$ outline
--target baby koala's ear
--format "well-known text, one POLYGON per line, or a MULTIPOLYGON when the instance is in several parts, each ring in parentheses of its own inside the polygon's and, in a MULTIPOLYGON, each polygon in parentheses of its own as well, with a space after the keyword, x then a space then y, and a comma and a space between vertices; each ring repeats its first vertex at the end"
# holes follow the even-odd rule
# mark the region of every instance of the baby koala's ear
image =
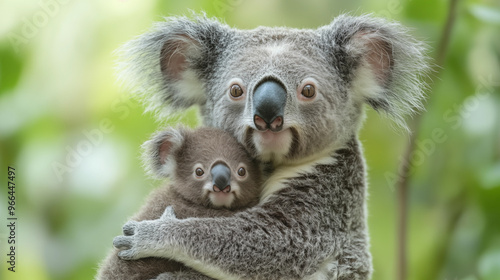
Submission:
POLYGON ((186 131, 182 129, 168 129, 154 134, 153 137, 142 145, 143 149, 143 159, 145 168, 150 175, 159 178, 171 177, 175 175, 176 162, 175 157, 176 154, 183 145, 186 131))

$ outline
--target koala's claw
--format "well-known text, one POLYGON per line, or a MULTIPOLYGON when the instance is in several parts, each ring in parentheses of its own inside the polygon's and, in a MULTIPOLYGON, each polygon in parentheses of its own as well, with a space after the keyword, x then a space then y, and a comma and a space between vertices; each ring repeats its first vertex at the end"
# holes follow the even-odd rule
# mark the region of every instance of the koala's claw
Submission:
POLYGON ((119 252, 118 253, 118 257, 123 260, 134 260, 139 259, 136 255, 132 250, 123 250, 119 252))
POLYGON ((113 246, 118 249, 122 250, 126 250, 131 248, 132 244, 132 238, 125 236, 118 236, 113 239, 113 246))
POLYGON ((173 207, 171 206, 167 206, 165 210, 161 217, 160 216, 160 220, 163 220, 176 219, 175 213, 173 207))
POLYGON ((137 226, 137 222, 133 221, 129 221, 123 226, 122 230, 124 235, 126 236, 130 236, 135 234, 135 230, 137 226))

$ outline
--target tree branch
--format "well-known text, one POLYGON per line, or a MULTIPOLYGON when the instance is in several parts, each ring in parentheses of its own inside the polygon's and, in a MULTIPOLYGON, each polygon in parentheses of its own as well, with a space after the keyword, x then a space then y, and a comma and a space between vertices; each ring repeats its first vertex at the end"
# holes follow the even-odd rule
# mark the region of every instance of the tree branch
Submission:
MULTIPOLYGON (((396 185, 398 204, 397 234, 396 275, 397 280, 407 280, 407 231, 408 209, 408 187, 411 175, 412 159, 415 150, 416 140, 419 135, 421 124, 423 114, 419 114, 414 118, 410 124, 410 128, 413 132, 410 136, 409 142, 406 148, 401 166, 398 173, 398 179, 396 185)), ((450 0, 450 3, 447 18, 441 36, 435 61, 436 63, 434 70, 438 77, 444 64, 453 27, 455 22, 458 0, 450 0)), ((428 79, 427 83, 431 89, 432 80, 428 79)), ((432 94, 427 101, 427 106, 429 106, 432 94)))

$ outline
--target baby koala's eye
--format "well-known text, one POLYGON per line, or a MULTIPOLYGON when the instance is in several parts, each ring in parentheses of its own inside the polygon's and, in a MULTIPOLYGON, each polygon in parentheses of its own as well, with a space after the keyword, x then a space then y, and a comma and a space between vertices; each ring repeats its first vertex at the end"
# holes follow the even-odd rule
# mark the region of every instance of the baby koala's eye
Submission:
POLYGON ((313 98, 315 95, 315 89, 313 85, 309 84, 308 84, 304 86, 301 93, 304 97, 309 98, 313 98))
POLYGON ((196 168, 195 173, 197 177, 200 177, 204 175, 204 172, 202 168, 196 168))
POLYGON ((234 98, 238 98, 242 96, 243 94, 243 89, 237 84, 233 84, 230 88, 230 95, 234 98))
POLYGON ((245 168, 241 167, 238 169, 238 175, 242 177, 246 175, 246 171, 245 168))

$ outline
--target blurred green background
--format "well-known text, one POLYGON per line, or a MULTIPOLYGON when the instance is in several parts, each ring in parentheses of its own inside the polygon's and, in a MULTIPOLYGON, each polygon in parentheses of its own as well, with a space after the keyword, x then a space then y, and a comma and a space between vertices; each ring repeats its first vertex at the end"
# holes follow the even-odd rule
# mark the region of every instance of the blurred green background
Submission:
MULTIPOLYGON (((434 57, 449 7, 449 0, 353 0, 349 1, 315 0, 304 1, 236 0, 139 1, 135 0, 82 1, 76 0, 40 0, 28 1, 4 0, 0 3, 0 239, 0 279, 92 279, 99 262, 111 248, 112 237, 121 234, 121 226, 138 208, 147 194, 160 183, 146 177, 139 160, 140 146, 161 125, 115 83, 113 50, 144 31, 163 16, 189 14, 189 10, 202 11, 225 20, 229 25, 241 28, 253 28, 260 25, 314 28, 328 23, 337 15, 344 12, 355 14, 372 13, 397 20, 413 29, 413 34, 430 44, 434 57), (17 263, 15 273, 8 272, 7 171, 9 165, 16 168, 17 263)), ((498 0, 459 0, 456 19, 442 70, 432 75, 434 82, 428 93, 432 98, 423 117, 411 171, 409 202, 408 249, 409 258, 408 279, 500 280, 500 4, 498 0)), ((395 279, 397 198, 394 189, 394 178, 409 138, 387 119, 368 108, 366 121, 360 137, 365 147, 370 185, 369 220, 375 280, 395 279)), ((178 120, 191 126, 197 126, 196 109, 191 109, 178 120)))

